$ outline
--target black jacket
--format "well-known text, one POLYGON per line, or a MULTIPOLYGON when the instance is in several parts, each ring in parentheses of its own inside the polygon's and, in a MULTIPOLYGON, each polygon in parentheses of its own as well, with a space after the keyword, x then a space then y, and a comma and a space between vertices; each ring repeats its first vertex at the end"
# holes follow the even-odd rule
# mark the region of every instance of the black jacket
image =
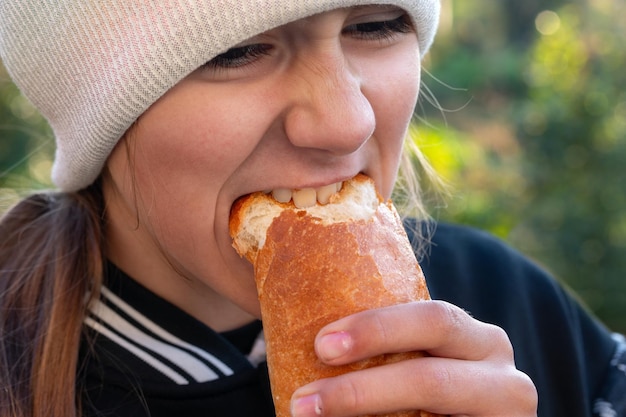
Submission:
MULTIPOLYGON (((626 343, 603 327, 542 269, 488 234, 464 227, 440 224, 436 228, 429 251, 420 259, 432 297, 449 301, 463 308, 480 320, 498 325, 506 330, 514 346, 517 366, 532 378, 539 392, 539 417, 626 416, 626 343)), ((245 355, 252 347, 261 325, 257 322, 229 334, 218 334, 137 284, 111 264, 107 275, 109 279, 101 301, 86 321, 86 327, 95 339, 94 345, 85 343, 82 349, 78 388, 84 391, 82 406, 87 416, 229 416, 273 416, 266 365, 253 366, 245 355)), ((408 223, 409 236, 415 224, 408 223)))

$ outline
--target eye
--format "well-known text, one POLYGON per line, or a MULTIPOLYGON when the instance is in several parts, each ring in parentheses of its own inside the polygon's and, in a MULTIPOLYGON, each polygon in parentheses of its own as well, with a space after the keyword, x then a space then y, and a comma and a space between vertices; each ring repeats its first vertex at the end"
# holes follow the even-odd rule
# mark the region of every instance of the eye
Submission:
POLYGON ((409 33, 413 32, 413 27, 407 14, 403 14, 397 18, 393 19, 367 22, 359 23, 348 26, 343 29, 343 33, 363 39, 368 40, 383 40, 391 38, 397 34, 402 33, 409 33))
POLYGON ((259 58, 265 55, 268 55, 272 49, 272 45, 262 44, 252 44, 239 47, 232 48, 225 52, 215 57, 203 65, 204 68, 215 69, 221 68, 224 69, 241 67, 253 63, 259 58))

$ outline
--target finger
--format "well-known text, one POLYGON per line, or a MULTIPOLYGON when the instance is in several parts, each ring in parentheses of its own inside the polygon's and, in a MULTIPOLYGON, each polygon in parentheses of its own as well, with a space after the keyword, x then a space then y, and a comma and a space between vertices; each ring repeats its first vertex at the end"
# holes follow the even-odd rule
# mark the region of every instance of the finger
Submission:
POLYGON ((413 351, 426 351, 432 355, 467 360, 481 360, 485 358, 513 362, 513 349, 506 333, 499 327, 478 321, 457 306, 441 301, 420 301, 384 308, 365 311, 346 317, 328 325, 318 333, 315 344, 317 355, 326 363, 335 365, 348 363, 386 353, 413 351))
POLYGON ((536 416, 537 394, 533 384, 527 376, 512 366, 499 366, 489 363, 427 357, 384 366, 376 367, 314 382, 296 391, 292 401, 292 409, 296 417, 320 415, 327 417, 340 417, 390 413, 408 410, 424 410, 433 413, 449 415, 486 416, 536 416))

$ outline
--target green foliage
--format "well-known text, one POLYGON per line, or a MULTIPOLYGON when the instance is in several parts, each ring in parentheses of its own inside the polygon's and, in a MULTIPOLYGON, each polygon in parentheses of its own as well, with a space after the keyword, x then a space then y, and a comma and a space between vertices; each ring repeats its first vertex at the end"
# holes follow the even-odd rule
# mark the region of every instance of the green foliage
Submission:
POLYGON ((533 210, 525 216, 522 223, 527 239, 531 239, 534 247, 527 250, 550 265, 573 286, 594 310, 613 326, 625 330, 626 296, 623 273, 626 269, 626 236, 623 226, 626 221, 626 56, 620 43, 626 39, 626 25, 622 14, 616 14, 618 2, 595 3, 585 4, 570 4, 558 10, 561 25, 555 32, 541 37, 530 51, 527 78, 529 88, 528 97, 519 103, 516 126, 526 154, 525 174, 530 179, 528 190, 533 210))
MULTIPOLYGON (((558 2, 562 5, 550 11, 535 9, 535 36, 522 44, 501 30, 493 33, 500 41, 486 41, 453 31, 443 34, 445 47, 433 51, 429 67, 432 74, 454 88, 426 79, 433 93, 448 110, 441 113, 426 109, 425 118, 430 125, 419 127, 422 148, 436 167, 442 170, 461 194, 461 198, 451 198, 448 210, 439 210, 441 218, 475 225, 496 233, 548 268, 578 293, 590 308, 614 330, 626 331, 626 223, 626 54, 622 46, 626 36, 625 8, 621 0, 598 0, 591 2, 558 2), (439 143, 439 149, 433 152, 433 140, 439 143)), ((484 1, 464 0, 462 8, 453 1, 455 22, 462 27, 481 26, 475 12, 484 1)))
POLYGON ((54 150, 54 144, 50 130, 42 117, 24 97, 10 80, 4 68, 0 64, 0 213, 14 203, 20 194, 40 188, 51 187, 50 172, 54 150))
POLYGON ((432 207, 431 211, 434 216, 460 223, 469 224, 488 230, 501 237, 505 238, 517 221, 517 205, 525 189, 525 180, 520 174, 521 168, 518 156, 519 149, 507 132, 500 131, 501 126, 485 123, 483 132, 466 133, 443 125, 424 127, 412 126, 412 136, 435 170, 450 188, 447 204, 442 207, 432 207), (487 142, 495 137, 497 142, 487 142), (503 137, 498 136, 499 131, 503 137))

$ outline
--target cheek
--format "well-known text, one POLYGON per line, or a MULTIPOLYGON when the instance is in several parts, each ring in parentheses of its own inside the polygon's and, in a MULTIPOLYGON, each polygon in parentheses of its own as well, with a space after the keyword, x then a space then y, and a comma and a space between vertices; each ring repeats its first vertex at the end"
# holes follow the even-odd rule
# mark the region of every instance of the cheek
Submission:
POLYGON ((408 127, 412 119, 419 92, 420 78, 420 70, 419 57, 415 56, 414 61, 409 54, 409 60, 388 59, 388 62, 403 62, 398 65, 377 65, 368 76, 372 81, 369 85, 372 105, 376 115, 376 123, 377 127, 376 136, 378 143, 381 168, 384 178, 381 182, 381 191, 385 197, 389 197, 394 186, 405 139, 408 127))
POLYGON ((411 120, 418 96, 421 70, 419 51, 416 40, 408 40, 395 47, 391 48, 372 58, 365 57, 360 63, 360 75, 364 81, 364 93, 369 96, 377 116, 377 126, 394 133, 394 138, 400 131, 401 141, 404 137, 403 133, 411 120))
POLYGON ((419 56, 413 59, 406 59, 400 63, 395 65, 387 65, 379 66, 377 73, 373 75, 376 85, 376 89, 380 97, 379 113, 387 120, 395 120, 394 124, 403 129, 410 121, 418 98, 420 79, 420 71, 419 56))
POLYGON ((144 113, 131 137, 133 153, 133 179, 139 199, 141 216, 151 233, 163 246, 168 253, 191 270, 196 269, 192 264, 198 259, 208 258, 196 255, 216 252, 218 244, 214 236, 217 224, 225 221, 220 216, 225 210, 220 206, 230 202, 220 199, 229 181, 257 146, 266 123, 261 115, 251 112, 242 112, 240 101, 237 107, 233 95, 219 95, 214 93, 206 96, 222 98, 209 101, 200 97, 188 94, 178 100, 186 103, 177 105, 164 101, 155 105, 144 113))
POLYGON ((192 114, 187 117, 180 119, 166 118, 167 122, 164 126, 154 125, 142 135, 142 141, 137 145, 141 147, 137 153, 143 156, 145 168, 153 171, 146 174, 156 175, 165 180, 170 176, 190 176, 198 180, 211 181, 216 182, 224 179, 246 157, 253 145, 237 139, 249 137, 239 129, 226 117, 209 119, 201 115, 194 118, 192 114))

